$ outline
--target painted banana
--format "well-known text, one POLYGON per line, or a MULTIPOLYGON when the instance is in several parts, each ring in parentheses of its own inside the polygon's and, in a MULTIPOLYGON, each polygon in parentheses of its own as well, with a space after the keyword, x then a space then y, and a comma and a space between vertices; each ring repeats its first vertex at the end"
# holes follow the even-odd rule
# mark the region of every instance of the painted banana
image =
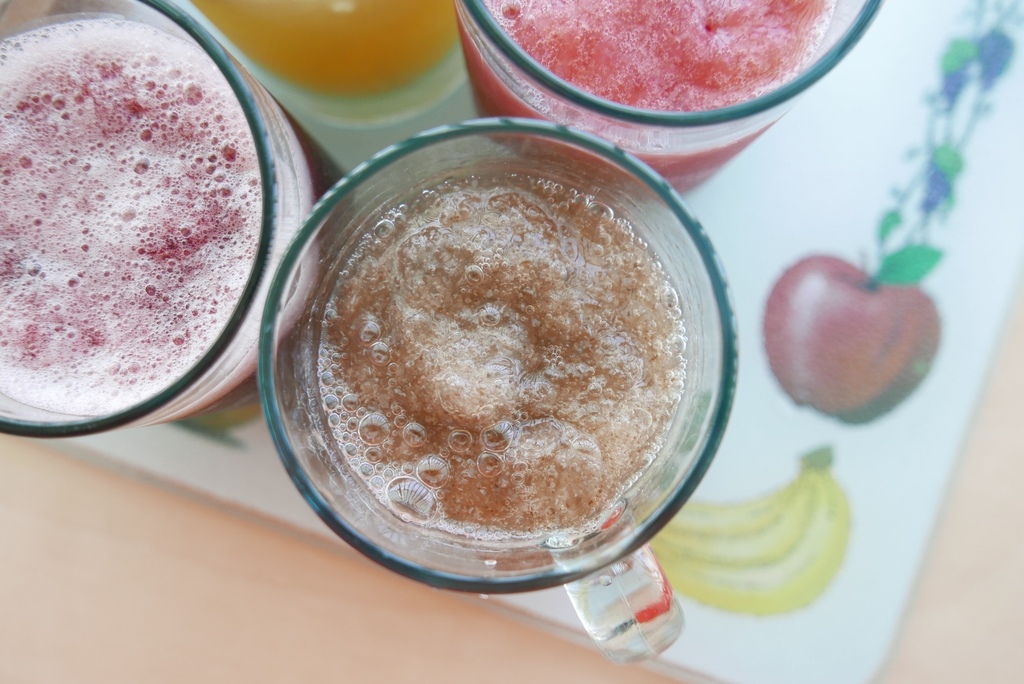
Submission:
POLYGON ((691 502, 654 538, 651 544, 675 590, 681 594, 702 603, 735 612, 764 615, 783 613, 808 605, 823 592, 841 566, 849 536, 850 514, 847 498, 829 471, 833 458, 832 447, 824 447, 802 456, 800 474, 788 485, 766 496, 746 502, 728 505, 691 502))

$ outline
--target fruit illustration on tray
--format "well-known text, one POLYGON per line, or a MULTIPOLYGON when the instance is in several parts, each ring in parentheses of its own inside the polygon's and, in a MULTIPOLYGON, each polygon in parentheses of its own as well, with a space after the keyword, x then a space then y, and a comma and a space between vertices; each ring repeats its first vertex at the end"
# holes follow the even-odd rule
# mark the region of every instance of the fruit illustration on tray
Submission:
POLYGON ((771 369, 783 389, 797 404, 806 405, 851 424, 869 421, 890 410, 910 394, 925 377, 938 348, 940 336, 940 318, 932 299, 916 285, 885 282, 844 260, 828 256, 811 256, 788 268, 772 290, 765 309, 764 342, 771 369))
POLYGON ((691 502, 650 542, 676 592, 704 604, 734 612, 762 615, 785 613, 809 605, 827 588, 842 564, 849 537, 850 511, 847 497, 831 474, 832 447, 822 447, 802 456, 799 475, 788 485, 763 497, 732 505, 691 502))
POLYGON ((860 267, 835 256, 809 255, 786 269, 775 283, 766 303, 763 324, 764 345, 769 365, 781 388, 796 403, 850 424, 867 423, 891 411, 913 393, 927 376, 940 345, 941 321, 937 306, 920 285, 944 255, 933 243, 933 233, 947 220, 955 204, 955 186, 965 166, 963 151, 982 117, 990 111, 992 90, 1009 66, 1015 46, 1006 29, 1021 20, 1019 0, 992 6, 978 0, 974 35, 951 40, 941 58, 939 87, 928 97, 929 117, 924 144, 912 152, 915 168, 905 187, 893 189, 893 204, 882 216, 876 232, 876 256, 871 266, 860 267))

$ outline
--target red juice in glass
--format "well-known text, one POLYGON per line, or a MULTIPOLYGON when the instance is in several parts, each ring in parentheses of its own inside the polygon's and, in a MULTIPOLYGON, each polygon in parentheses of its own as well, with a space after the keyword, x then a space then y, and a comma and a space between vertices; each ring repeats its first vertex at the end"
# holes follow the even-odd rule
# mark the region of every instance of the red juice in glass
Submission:
POLYGON ((601 135, 643 159, 681 191, 699 184, 759 135, 787 109, 792 98, 834 65, 861 33, 877 8, 878 2, 854 0, 704 0, 458 0, 463 48, 478 109, 485 115, 540 117, 601 135))
POLYGON ((0 41, 0 271, 0 430, 42 435, 87 432, 130 421, 136 413, 155 423, 223 408, 253 394, 260 297, 259 274, 279 252, 322 187, 313 158, 280 109, 266 120, 274 129, 277 183, 266 183, 267 168, 258 151, 269 142, 253 125, 238 94, 206 51, 195 42, 143 22, 92 14, 27 29, 0 41), (276 207, 265 196, 281 189, 276 207))

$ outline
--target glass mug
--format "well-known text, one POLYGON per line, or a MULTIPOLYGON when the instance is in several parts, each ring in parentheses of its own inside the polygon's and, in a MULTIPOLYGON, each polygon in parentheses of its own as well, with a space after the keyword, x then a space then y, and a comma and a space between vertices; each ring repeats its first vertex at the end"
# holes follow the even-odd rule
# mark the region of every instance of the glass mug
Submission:
MULTIPOLYGON (((344 178, 319 202, 287 252, 273 282, 263 322, 259 370, 263 406, 276 447, 294 483, 323 521, 346 542, 389 569, 438 588, 487 594, 530 591, 564 584, 594 642, 613 661, 626 662, 655 655, 679 636, 683 616, 647 542, 689 498, 710 463, 722 437, 733 398, 737 365, 733 314, 720 265, 705 234, 668 184, 635 158, 594 136, 536 120, 493 118, 437 128, 386 149, 344 178), (636 231, 632 249, 642 249, 672 285, 686 337, 675 351, 685 369, 685 386, 657 429, 659 442, 618 491, 582 527, 539 525, 527 533, 510 533, 487 525, 524 501, 542 511, 554 499, 565 502, 594 490, 560 483, 546 489, 544 477, 528 471, 576 432, 566 423, 521 411, 525 403, 502 405, 505 380, 526 393, 545 383, 502 346, 505 333, 514 337, 532 323, 509 310, 540 318, 562 315, 531 301, 556 301, 585 270, 614 253, 559 237, 560 258, 519 262, 530 239, 502 232, 500 221, 543 221, 537 209, 499 191, 492 199, 504 214, 476 214, 469 199, 443 205, 444 188, 489 188, 487 178, 518 183, 528 178, 554 193, 575 189, 588 210, 636 231), (499 285, 490 260, 448 263, 478 248, 505 264, 522 263, 526 280, 513 289, 499 285), (422 302, 393 319, 364 309, 377 295, 353 287, 366 283, 401 302, 422 302), (481 287, 485 302, 442 315, 430 307, 447 298, 474 297, 481 287), (444 527, 480 486, 489 488, 478 510, 454 527, 444 527), (420 247, 457 275, 416 267, 420 247), (542 271, 565 285, 546 288, 530 278, 542 271), (454 231, 471 231, 472 241, 452 243, 454 231), (401 268, 400 279, 388 284, 378 279, 401 268), (365 385, 364 373, 379 375, 378 385, 365 385), (481 363, 475 355, 481 349, 495 357, 481 363), (580 268, 562 272, 563 258, 580 268), (458 281, 447 295, 434 289, 458 281), (460 343, 474 335, 479 347, 460 343)), ((655 412, 632 428, 618 431, 639 443, 655 412)), ((573 440, 574 455, 608 448, 573 440)), ((651 306, 635 302, 632 316, 650 317, 651 306)), ((552 211, 569 210, 555 194, 552 211)), ((635 277, 631 269, 614 277, 635 277)))
MULTIPOLYGON (((881 5, 881 0, 836 0, 834 13, 822 41, 807 66, 791 80, 769 92, 740 103, 705 111, 661 111, 634 107, 598 97, 557 76, 534 59, 505 32, 488 9, 484 0, 455 0, 467 68, 478 112, 484 116, 517 116, 541 118, 596 134, 640 157, 682 193, 704 182, 793 106, 795 98, 833 69, 861 38, 881 5)), ((523 5, 516 0, 510 0, 509 7, 523 5)))
POLYGON ((7 156, 1 158, 5 204, 36 194, 36 178, 17 174, 43 168, 45 157, 32 135, 57 139, 49 172, 62 168, 85 170, 60 188, 77 203, 62 223, 77 226, 65 235, 71 255, 65 264, 37 241, 57 234, 55 228, 31 238, 30 226, 12 213, 0 215, 0 240, 9 262, 0 271, 2 328, 0 336, 0 432, 40 437, 73 436, 122 426, 159 424, 256 401, 256 354, 260 318, 274 264, 316 200, 341 174, 303 135, 256 80, 237 65, 203 28, 174 5, 160 0, 10 0, 0 4, 0 38, 12 47, 0 61, 0 82, 9 94, 35 88, 55 108, 41 124, 8 124, 14 114, 31 108, 10 105, 11 116, 0 122, 0 139, 26 145, 17 169, 7 156), (79 61, 45 77, 16 65, 48 48, 36 31, 49 31, 62 46, 70 46, 72 34, 102 41, 97 54, 115 55, 106 67, 79 61), (198 330, 183 323, 166 336, 147 327, 164 314, 145 315, 115 326, 127 310, 165 311, 172 307, 184 317, 206 315, 205 305, 222 311, 200 343, 198 330), (222 286, 230 277, 221 273, 202 286, 222 291, 200 309, 191 274, 238 259, 231 292, 222 286), (168 86, 130 81, 147 68, 136 55, 159 44, 164 51, 152 58, 168 86), (237 224, 249 251, 233 252, 217 234, 242 213, 250 218, 237 224), (236 101, 234 120, 219 111, 190 118, 183 108, 236 101), (138 378, 165 363, 179 346, 190 354, 172 371, 153 370, 155 380, 138 378), (118 157, 131 158, 133 184, 119 183, 118 157), (22 393, 53 375, 58 380, 40 399, 22 393), (249 187, 233 187, 229 169, 243 167, 249 187), (186 149, 214 150, 209 158, 187 159, 186 149), (31 282, 45 276, 61 287, 45 290, 31 282), (202 179, 185 189, 172 185, 183 177, 202 179), (113 288, 94 284, 112 276, 119 281, 113 288), (211 141, 206 147, 187 148, 195 138, 211 141), (77 268, 64 289, 62 272, 77 268), (29 288, 35 300, 26 305, 22 288, 29 288), (86 335, 94 349, 75 347, 86 335), (72 29, 84 20, 94 33, 72 29), (108 152, 100 142, 119 136, 108 152), (123 222, 111 227, 103 211, 123 222), (247 208, 233 199, 247 193, 247 208), (184 206, 181 221, 169 213, 184 206), (78 399, 102 396, 86 406, 78 399), (80 374, 75 364, 94 364, 80 374), (67 349, 56 345, 66 333, 67 349), (152 45, 132 43, 141 36, 152 45))

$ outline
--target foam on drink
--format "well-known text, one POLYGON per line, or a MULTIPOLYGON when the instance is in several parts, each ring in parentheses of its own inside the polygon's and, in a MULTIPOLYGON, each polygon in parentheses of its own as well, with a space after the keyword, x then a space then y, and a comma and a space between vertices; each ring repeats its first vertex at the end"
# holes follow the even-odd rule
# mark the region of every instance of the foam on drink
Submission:
POLYGON ((834 9, 835 0, 484 0, 485 5, 510 37, 550 71, 586 91, 603 98, 644 109, 671 111, 692 111, 716 109, 753 99, 782 85, 803 71, 822 41, 834 9))
POLYGON ((254 141, 240 104, 213 61, 194 44, 136 22, 104 18, 72 21, 30 31, 0 42, 0 311, 0 392, 24 403, 69 414, 96 415, 123 409, 154 395, 188 370, 218 336, 231 314, 246 283, 258 245, 262 214, 262 191, 254 141))
POLYGON ((330 286, 317 367, 324 419, 337 444, 337 467, 351 469, 384 503, 406 520, 463 535, 491 539, 593 530, 614 507, 623 491, 657 455, 685 382, 685 332, 677 292, 632 226, 594 199, 556 183, 522 174, 445 181, 408 203, 382 209, 343 256, 338 282, 330 286))

